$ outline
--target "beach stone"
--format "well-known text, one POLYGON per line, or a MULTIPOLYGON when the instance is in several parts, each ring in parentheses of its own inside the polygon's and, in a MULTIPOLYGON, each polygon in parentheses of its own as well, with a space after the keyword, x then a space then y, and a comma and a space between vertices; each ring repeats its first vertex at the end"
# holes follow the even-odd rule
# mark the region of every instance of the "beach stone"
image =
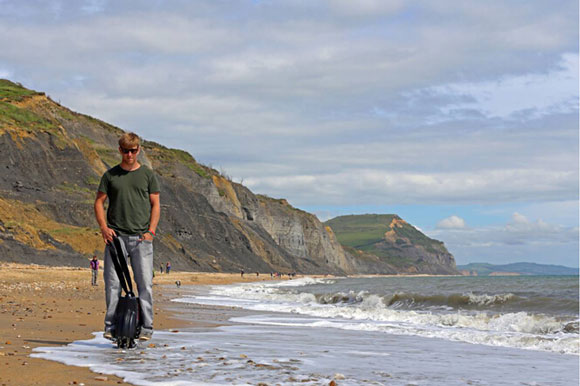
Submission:
POLYGON ((155 348, 156 347, 155 344, 151 343, 147 346, 150 348, 155 348))
POLYGON ((94 378, 95 380, 100 381, 108 381, 108 377, 104 376, 98 376, 94 378))
POLYGON ((335 386, 338 384, 333 380, 331 380, 329 384, 329 386, 335 386))
POLYGON ((345 376, 343 374, 337 373, 334 375, 334 379, 339 380, 344 380, 345 378, 345 376))

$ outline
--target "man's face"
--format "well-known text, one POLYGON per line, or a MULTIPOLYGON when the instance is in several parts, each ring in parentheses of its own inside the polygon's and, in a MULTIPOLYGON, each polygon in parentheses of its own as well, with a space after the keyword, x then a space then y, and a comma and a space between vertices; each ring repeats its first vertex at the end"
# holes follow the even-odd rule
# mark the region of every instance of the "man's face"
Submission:
POLYGON ((121 153, 123 160, 124 163, 130 165, 134 164, 140 151, 140 147, 137 145, 133 146, 127 147, 119 147, 119 152, 121 153))

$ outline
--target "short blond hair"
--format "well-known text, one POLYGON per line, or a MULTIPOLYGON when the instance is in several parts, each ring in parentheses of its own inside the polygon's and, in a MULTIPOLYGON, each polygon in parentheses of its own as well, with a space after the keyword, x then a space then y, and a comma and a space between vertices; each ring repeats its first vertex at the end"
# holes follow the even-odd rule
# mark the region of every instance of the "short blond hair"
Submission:
POLYGON ((140 140, 139 136, 134 133, 130 132, 131 133, 125 133, 120 137, 119 142, 118 141, 120 147, 125 148, 132 148, 135 146, 139 147, 140 145, 140 140))

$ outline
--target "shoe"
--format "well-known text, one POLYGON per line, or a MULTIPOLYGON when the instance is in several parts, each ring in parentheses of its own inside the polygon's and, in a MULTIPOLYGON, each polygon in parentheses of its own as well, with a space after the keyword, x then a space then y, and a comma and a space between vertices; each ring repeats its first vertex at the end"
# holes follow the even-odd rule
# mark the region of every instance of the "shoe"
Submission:
POLYGON ((153 330, 151 329, 146 328, 142 328, 139 336, 139 340, 142 341, 147 341, 151 339, 153 332, 153 330))
POLYGON ((106 339, 113 341, 115 340, 115 335, 113 330, 111 329, 109 329, 104 332, 103 337, 106 339))

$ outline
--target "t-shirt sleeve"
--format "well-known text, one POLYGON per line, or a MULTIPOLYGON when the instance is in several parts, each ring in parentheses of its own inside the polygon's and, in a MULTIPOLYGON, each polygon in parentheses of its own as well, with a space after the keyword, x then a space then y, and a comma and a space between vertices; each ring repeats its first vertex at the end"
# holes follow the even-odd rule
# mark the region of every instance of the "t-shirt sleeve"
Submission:
POLYGON ((156 176, 153 172, 151 172, 149 180, 149 194, 155 193, 159 193, 160 191, 160 186, 158 180, 156 176))
POLYGON ((109 183, 109 179, 107 177, 107 173, 105 173, 102 177, 98 188, 98 192, 102 192, 103 193, 108 194, 109 183))

